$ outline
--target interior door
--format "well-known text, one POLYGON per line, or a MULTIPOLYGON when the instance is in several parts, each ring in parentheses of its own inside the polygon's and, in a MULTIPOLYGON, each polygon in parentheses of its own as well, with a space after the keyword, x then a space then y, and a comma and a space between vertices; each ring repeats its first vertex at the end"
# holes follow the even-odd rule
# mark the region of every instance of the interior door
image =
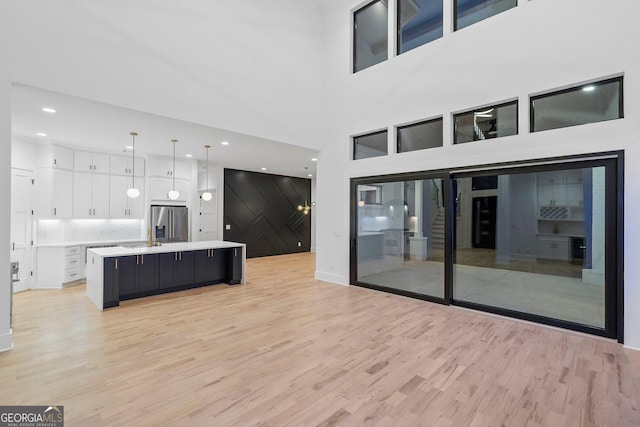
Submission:
POLYGON ((11 252, 10 261, 19 261, 19 281, 14 283, 14 292, 17 292, 31 289, 32 275, 31 277, 32 265, 32 247, 31 243, 32 237, 32 210, 33 172, 17 169, 12 169, 11 196, 11 252))

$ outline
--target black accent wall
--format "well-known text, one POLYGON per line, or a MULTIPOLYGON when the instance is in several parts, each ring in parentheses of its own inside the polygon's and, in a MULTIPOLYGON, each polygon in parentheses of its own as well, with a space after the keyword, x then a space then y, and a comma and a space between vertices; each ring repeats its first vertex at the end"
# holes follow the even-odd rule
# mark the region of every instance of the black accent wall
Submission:
POLYGON ((313 212, 306 215, 297 210, 298 205, 311 202, 311 181, 308 179, 229 169, 224 169, 224 224, 223 240, 245 243, 249 258, 311 251, 311 216, 313 212))

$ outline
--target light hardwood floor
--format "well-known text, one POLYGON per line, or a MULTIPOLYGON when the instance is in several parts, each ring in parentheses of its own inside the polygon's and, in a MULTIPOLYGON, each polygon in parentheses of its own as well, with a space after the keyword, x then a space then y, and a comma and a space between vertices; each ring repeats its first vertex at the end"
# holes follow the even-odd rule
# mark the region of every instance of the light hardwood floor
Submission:
POLYGON ((269 426, 364 426, 640 426, 640 354, 607 340, 359 288, 324 283, 313 279, 314 257, 311 253, 248 260, 248 285, 219 285, 128 302, 101 313, 87 299, 84 286, 48 291, 30 291, 14 295, 14 350, 0 354, 0 404, 64 405, 67 426, 141 425, 228 426, 264 425, 269 426))

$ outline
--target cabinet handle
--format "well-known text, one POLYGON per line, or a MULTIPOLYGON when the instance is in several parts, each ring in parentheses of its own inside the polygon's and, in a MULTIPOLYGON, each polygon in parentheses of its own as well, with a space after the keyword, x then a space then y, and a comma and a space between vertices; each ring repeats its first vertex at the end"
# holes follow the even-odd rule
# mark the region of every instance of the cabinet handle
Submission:
POLYGON ((53 160, 53 164, 56 165, 57 165, 57 159, 54 158, 53 160))
POLYGON ((118 270, 118 260, 116 257, 115 262, 115 270, 118 270))
POLYGON ((182 261, 182 252, 180 252, 179 255, 179 260, 182 261))
POLYGON ((175 252, 175 261, 178 261, 178 252, 175 252))
POLYGON ((88 211, 89 217, 91 214, 91 209, 89 209, 89 213, 88 211))
POLYGON ((93 215, 95 216, 96 215, 95 210, 94 208, 93 210, 93 215))
POLYGON ((140 262, 139 257, 141 256, 137 255, 136 256, 136 264, 137 266, 140 262))
POLYGON ((57 209, 55 208, 53 208, 53 215, 56 216, 57 214, 57 209))
POLYGON ((144 265, 144 255, 141 255, 141 264, 144 265))

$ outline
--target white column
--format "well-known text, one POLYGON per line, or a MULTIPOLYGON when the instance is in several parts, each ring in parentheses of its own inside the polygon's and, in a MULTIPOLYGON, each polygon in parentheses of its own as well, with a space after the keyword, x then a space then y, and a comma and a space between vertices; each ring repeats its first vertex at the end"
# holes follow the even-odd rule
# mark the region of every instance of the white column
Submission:
MULTIPOLYGON (((8 42, 9 38, 9 11, 8 2, 0 2, 0 57, 4 66, 0 66, 0 200, 11 201, 11 109, 10 105, 11 87, 8 66, 11 62, 8 42)), ((10 258, 10 220, 11 210, 10 203, 2 203, 0 207, 0 218, 6 219, 0 222, 0 351, 12 349, 12 341, 10 325, 10 301, 11 301, 9 268, 10 258)))

